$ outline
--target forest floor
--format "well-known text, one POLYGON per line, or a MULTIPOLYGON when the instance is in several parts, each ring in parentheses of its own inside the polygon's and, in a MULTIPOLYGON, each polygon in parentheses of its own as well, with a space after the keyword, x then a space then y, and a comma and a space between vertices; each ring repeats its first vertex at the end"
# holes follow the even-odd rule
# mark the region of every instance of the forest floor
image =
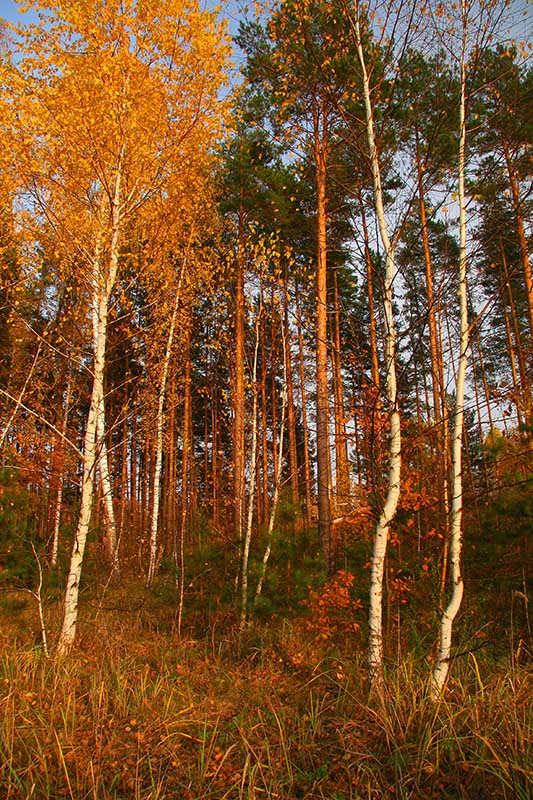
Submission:
MULTIPOLYGON (((396 652, 387 664, 387 689, 384 701, 369 700, 365 677, 364 643, 361 631, 333 639, 316 637, 300 616, 250 625, 241 636, 233 613, 218 611, 201 631, 199 625, 177 638, 174 609, 164 591, 147 593, 139 580, 110 587, 102 600, 83 603, 77 649, 65 658, 47 657, 38 644, 39 624, 35 601, 28 593, 3 594, 0 609, 2 655, 0 662, 0 797, 16 800, 62 798, 102 800, 172 800, 298 798, 333 800, 393 798, 510 798, 524 800, 533 796, 532 660, 521 645, 505 659, 473 651, 454 661, 444 697, 436 704, 429 698, 430 661, 396 652)), ((45 608, 52 646, 61 608, 59 593, 45 608)))

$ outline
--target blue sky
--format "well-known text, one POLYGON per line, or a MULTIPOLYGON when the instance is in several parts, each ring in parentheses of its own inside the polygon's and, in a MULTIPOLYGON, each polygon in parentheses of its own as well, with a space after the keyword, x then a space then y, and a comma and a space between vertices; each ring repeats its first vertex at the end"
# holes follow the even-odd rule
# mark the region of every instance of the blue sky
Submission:
MULTIPOLYGON (((232 32, 236 32, 240 15, 240 9, 245 7, 249 4, 244 0, 227 0, 223 13, 229 20, 232 32)), ((12 23, 25 16, 18 13, 18 4, 13 0, 0 0, 0 16, 12 23)), ((220 2, 206 0, 206 7, 212 7, 221 4, 220 2)))
MULTIPOLYGON (((525 39, 530 41, 533 37, 533 0, 511 0, 510 7, 513 23, 513 29, 511 33, 517 40, 525 39)), ((229 20, 230 32, 233 36, 237 33, 239 19, 243 18, 246 7, 253 8, 254 3, 246 0, 204 0, 206 6, 212 8, 218 5, 223 5, 222 14, 229 20)), ((25 17, 18 13, 18 4, 13 0, 0 0, 0 17, 12 22, 25 17)))

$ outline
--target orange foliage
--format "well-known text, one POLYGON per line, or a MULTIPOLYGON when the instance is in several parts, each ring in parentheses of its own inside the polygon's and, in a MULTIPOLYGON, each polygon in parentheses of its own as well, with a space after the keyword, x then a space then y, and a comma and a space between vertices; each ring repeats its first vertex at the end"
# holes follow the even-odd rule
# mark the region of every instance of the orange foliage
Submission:
POLYGON ((340 569, 325 585, 321 591, 310 591, 309 598, 303 605, 310 609, 312 615, 306 624, 307 629, 312 632, 317 640, 330 641, 337 633, 355 633, 359 628, 359 624, 356 620, 356 613, 362 606, 361 600, 352 596, 352 590, 355 580, 355 576, 349 572, 340 569))

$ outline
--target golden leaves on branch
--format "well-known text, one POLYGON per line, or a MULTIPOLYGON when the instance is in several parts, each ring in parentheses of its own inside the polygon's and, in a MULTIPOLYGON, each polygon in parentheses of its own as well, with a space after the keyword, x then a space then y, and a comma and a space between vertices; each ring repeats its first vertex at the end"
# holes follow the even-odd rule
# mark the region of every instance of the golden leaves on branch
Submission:
POLYGON ((340 570, 318 591, 310 591, 308 600, 303 604, 311 611, 307 626, 318 641, 331 641, 336 635, 355 633, 359 628, 357 613, 362 607, 362 601, 353 595, 353 589, 355 582, 355 577, 351 572, 340 570))
POLYGON ((63 243, 55 242, 54 251, 68 251, 77 269, 92 260, 96 240, 103 241, 104 250, 114 224, 139 227, 146 235, 147 226, 161 235, 164 226, 166 243, 172 220, 176 233, 187 236, 187 226, 200 202, 204 207, 214 143, 222 134, 226 110, 219 97, 224 81, 229 48, 224 29, 213 13, 202 11, 197 0, 162 0, 158 2, 102 0, 41 0, 30 5, 39 15, 41 23, 18 26, 19 60, 8 67, 11 160, 28 207, 34 215, 36 238, 41 224, 47 223, 63 243), (122 189, 119 205, 114 211, 116 179, 120 172, 122 189), (159 217, 159 223, 147 222, 159 217))

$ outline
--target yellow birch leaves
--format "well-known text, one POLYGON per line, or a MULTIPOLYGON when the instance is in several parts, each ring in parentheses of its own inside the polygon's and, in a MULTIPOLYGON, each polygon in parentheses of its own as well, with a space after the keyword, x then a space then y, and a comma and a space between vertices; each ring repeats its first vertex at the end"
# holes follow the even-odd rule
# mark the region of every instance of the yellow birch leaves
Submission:
POLYGON ((73 235, 78 258, 90 248, 97 231, 101 231, 112 197, 112 189, 119 164, 124 178, 120 215, 124 221, 151 204, 161 212, 161 201, 172 195, 176 209, 180 207, 176 186, 184 186, 182 194, 202 183, 215 141, 221 136, 225 112, 219 97, 224 81, 229 48, 224 32, 212 14, 201 10, 197 0, 40 0, 29 6, 39 14, 40 24, 21 26, 17 32, 20 59, 12 65, 9 88, 15 123, 12 132, 15 165, 21 182, 37 213, 44 212, 48 224, 73 235), (88 236, 79 236, 84 228, 88 236))

